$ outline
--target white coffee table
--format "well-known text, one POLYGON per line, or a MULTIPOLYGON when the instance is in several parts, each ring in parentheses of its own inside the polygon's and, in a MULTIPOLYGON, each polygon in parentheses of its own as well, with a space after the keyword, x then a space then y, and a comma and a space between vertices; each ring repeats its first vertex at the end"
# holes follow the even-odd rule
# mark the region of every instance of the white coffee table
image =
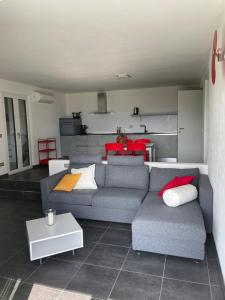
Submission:
POLYGON ((36 219, 34 220, 26 221, 27 233, 29 246, 30 258, 31 261, 39 259, 42 264, 42 258, 61 253, 66 252, 71 250, 74 255, 74 250, 83 247, 83 231, 78 223, 71 213, 66 213, 64 214, 56 215, 56 220, 54 225, 50 226, 47 225, 45 218, 36 219))

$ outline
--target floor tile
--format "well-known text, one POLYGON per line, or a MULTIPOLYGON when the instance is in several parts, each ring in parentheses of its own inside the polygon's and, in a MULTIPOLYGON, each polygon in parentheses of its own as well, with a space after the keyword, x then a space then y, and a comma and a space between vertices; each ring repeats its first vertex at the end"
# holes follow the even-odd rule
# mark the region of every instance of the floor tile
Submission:
POLYGON ((106 266, 119 269, 124 261, 126 255, 128 251, 128 249, 123 247, 117 246, 112 246, 110 245, 98 244, 94 250, 88 258, 86 262, 89 263, 97 265, 106 266))
POLYGON ((149 299, 150 300, 158 300, 159 298, 161 286, 161 279, 162 278, 148 275, 122 271, 119 276, 112 292, 109 299, 117 300, 145 300, 149 299))
POLYGON ((8 250, 0 250, 0 266, 15 255, 16 253, 16 251, 8 250))
POLYGON ((221 272, 220 267, 217 260, 208 260, 209 273, 210 279, 210 283, 216 285, 220 285, 222 282, 222 276, 221 272))
POLYGON ((225 296, 224 292, 221 287, 211 286, 212 294, 212 300, 225 300, 225 296))
POLYGON ((26 253, 22 252, 20 252, 13 257, 8 261, 0 267, 0 276, 12 278, 17 280, 18 279, 24 280, 26 278, 38 267, 39 267, 39 262, 35 261, 34 262, 30 262, 29 257, 26 253))
POLYGON ((26 281, 33 284, 35 283, 60 289, 65 287, 68 282, 71 278, 78 270, 80 268, 80 264, 76 263, 72 263, 51 259, 49 259, 34 272, 26 281))
POLYGON ((168 256, 166 262, 165 268, 165 272, 164 276, 170 278, 178 279, 183 280, 195 282, 208 284, 209 282, 207 264, 203 262, 196 263, 196 261, 192 259, 180 258, 181 257, 168 256))
POLYGON ((84 237, 84 241, 89 242, 97 242, 102 235, 105 231, 106 229, 102 227, 93 227, 84 225, 82 226, 84 237))
POLYGON ((59 295, 62 292, 56 289, 49 288, 45 286, 36 284, 30 285, 31 284, 26 284, 24 283, 19 286, 14 295, 13 300, 56 300, 59 295))
POLYGON ((17 251, 21 249, 27 244, 26 235, 25 231, 23 232, 19 232, 14 231, 16 232, 1 232, 1 240, 5 242, 2 242, 1 245, 1 250, 7 250, 11 251, 12 249, 17 251))
POLYGON ((124 266, 123 264, 123 269, 125 270, 144 273, 149 274, 161 276, 163 275, 164 264, 165 260, 165 256, 163 255, 145 252, 139 252, 131 250, 128 255, 126 259, 124 266))
POLYGON ((84 226, 85 225, 97 227, 103 227, 105 228, 109 226, 110 224, 111 223, 106 221, 90 220, 85 220, 84 222, 84 226))
POLYGON ((83 265, 79 271, 66 289, 72 292, 73 291, 89 295, 89 296, 103 299, 107 298, 118 274, 118 272, 119 271, 108 268, 104 268, 95 266, 87 265, 83 265))
POLYGON ((161 300, 211 300, 210 288, 209 285, 191 283, 175 280, 165 279, 164 277, 163 282, 161 300))
POLYGON ((61 259, 68 261, 83 262, 87 257, 96 245, 96 243, 86 242, 85 243, 83 248, 76 249, 74 255, 72 255, 72 251, 67 252, 59 254, 53 257, 61 259))
POLYGON ((123 223, 119 223, 113 222, 110 226, 110 228, 114 229, 118 229, 131 230, 131 224, 123 223))
POLYGON ((131 245, 131 233, 130 231, 122 230, 117 230, 109 228, 104 234, 100 241, 100 243, 102 243, 114 245, 118 245, 128 247, 131 245))

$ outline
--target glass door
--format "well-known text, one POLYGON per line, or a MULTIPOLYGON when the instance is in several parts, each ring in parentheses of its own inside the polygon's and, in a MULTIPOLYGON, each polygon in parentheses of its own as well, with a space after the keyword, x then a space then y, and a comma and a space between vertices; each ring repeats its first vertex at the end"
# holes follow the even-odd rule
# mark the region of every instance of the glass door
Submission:
POLYGON ((8 153, 8 157, 9 173, 15 173, 21 171, 30 167, 30 160, 29 141, 27 113, 26 101, 27 100, 12 96, 14 97, 4 97, 5 115, 7 135, 8 153))

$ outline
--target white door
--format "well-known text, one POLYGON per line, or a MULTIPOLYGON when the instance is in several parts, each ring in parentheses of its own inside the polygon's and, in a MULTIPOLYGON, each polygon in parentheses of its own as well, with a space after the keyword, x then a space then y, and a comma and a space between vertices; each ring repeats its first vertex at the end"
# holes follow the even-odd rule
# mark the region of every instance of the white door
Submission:
POLYGON ((29 137, 28 131, 27 108, 27 101, 22 97, 8 96, 4 96, 4 107, 6 128, 7 140, 7 145, 8 167, 8 171, 10 174, 14 173, 30 168, 30 160, 29 137))
POLYGON ((201 163, 203 160, 203 141, 202 120, 202 116, 203 96, 201 90, 187 90, 183 91, 179 91, 178 94, 178 162, 195 163, 201 163))

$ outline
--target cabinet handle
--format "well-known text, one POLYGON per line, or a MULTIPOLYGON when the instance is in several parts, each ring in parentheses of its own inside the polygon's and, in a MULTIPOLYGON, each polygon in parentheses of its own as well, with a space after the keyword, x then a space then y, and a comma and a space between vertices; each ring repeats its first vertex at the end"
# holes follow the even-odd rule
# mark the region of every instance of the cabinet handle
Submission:
POLYGON ((179 130, 184 130, 184 128, 179 128, 179 130))

